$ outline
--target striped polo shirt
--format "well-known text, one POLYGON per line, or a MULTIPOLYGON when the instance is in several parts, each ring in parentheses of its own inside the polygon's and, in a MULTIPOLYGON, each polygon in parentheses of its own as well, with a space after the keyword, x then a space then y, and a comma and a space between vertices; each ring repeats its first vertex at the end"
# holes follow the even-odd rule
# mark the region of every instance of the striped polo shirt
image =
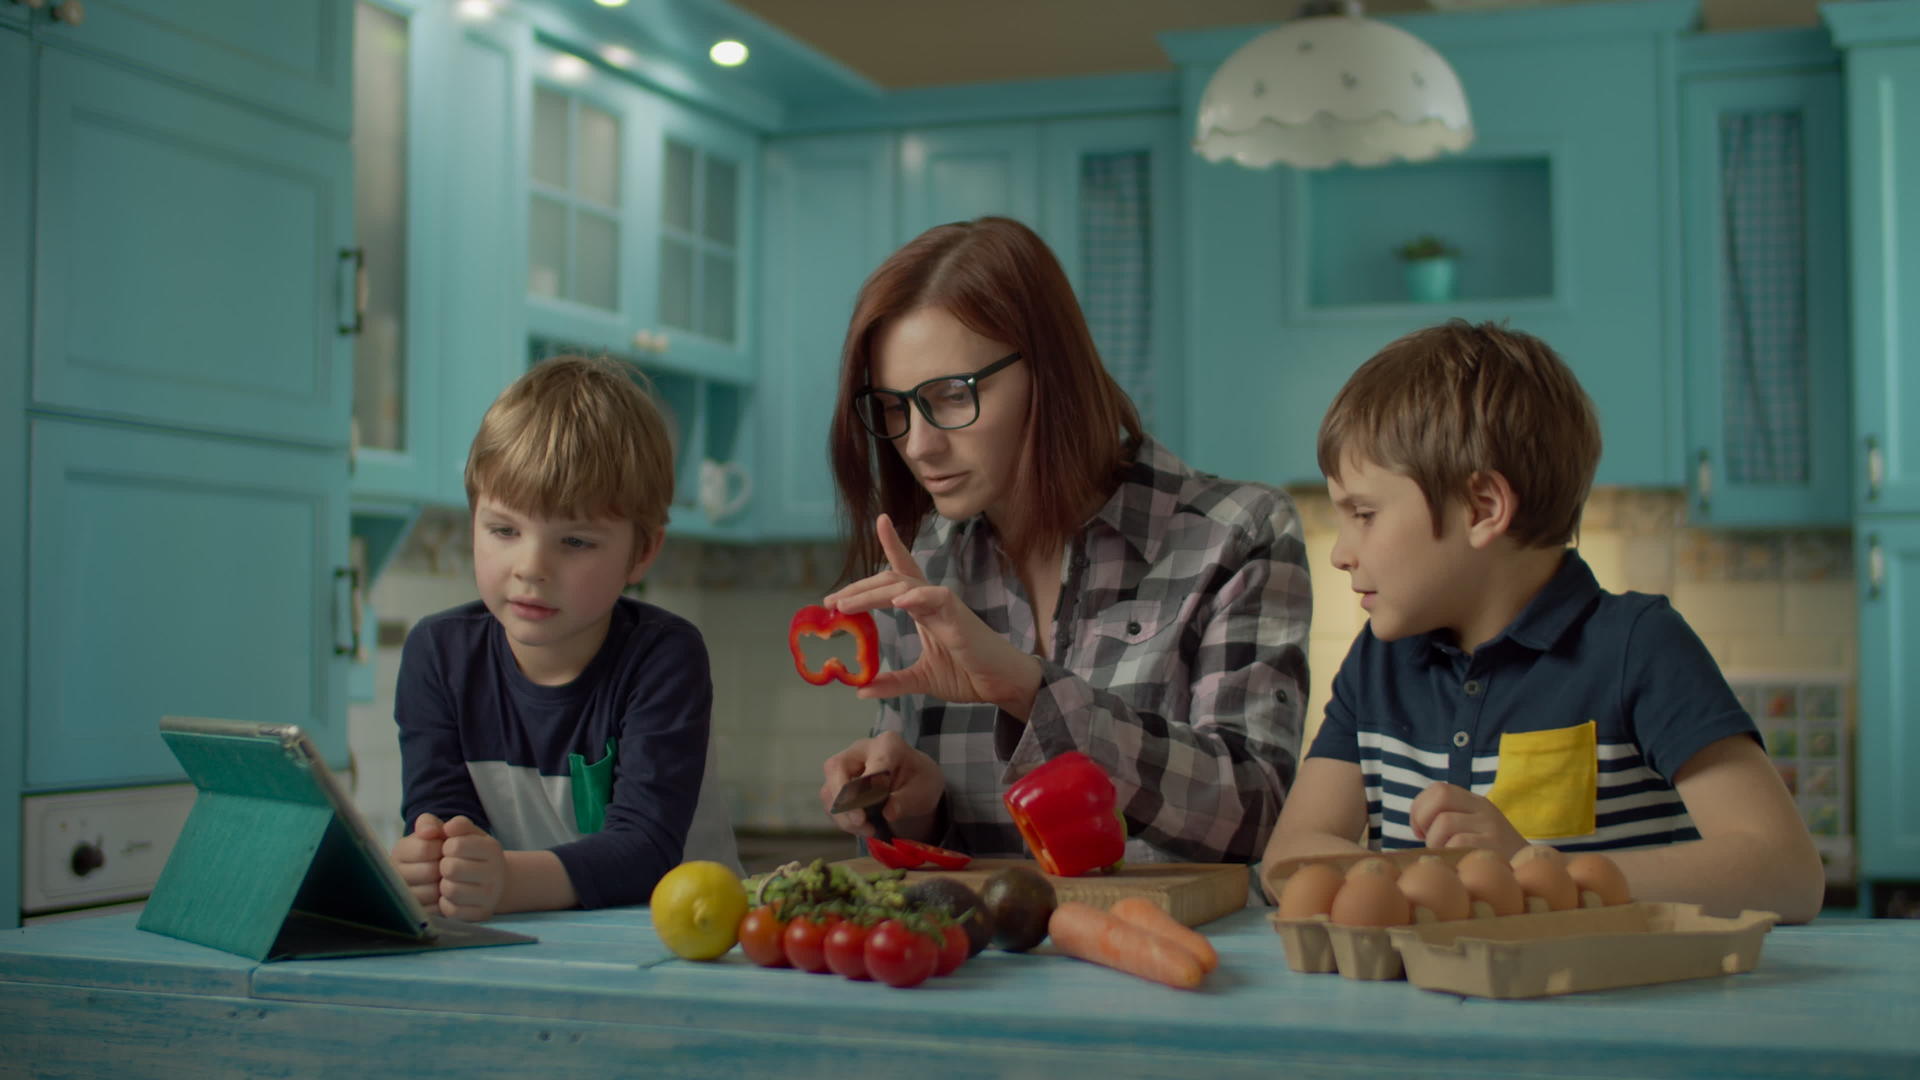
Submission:
POLYGON ((1701 641, 1663 596, 1603 591, 1579 553, 1569 550, 1554 577, 1507 628, 1470 655, 1451 643, 1443 630, 1384 643, 1363 628, 1336 676, 1324 721, 1309 754, 1359 763, 1367 801, 1370 847, 1391 849, 1423 846, 1409 826, 1410 803, 1429 784, 1445 781, 1491 799, 1527 839, 1570 851, 1649 847, 1700 837, 1671 781, 1698 750, 1724 737, 1759 734, 1701 641))

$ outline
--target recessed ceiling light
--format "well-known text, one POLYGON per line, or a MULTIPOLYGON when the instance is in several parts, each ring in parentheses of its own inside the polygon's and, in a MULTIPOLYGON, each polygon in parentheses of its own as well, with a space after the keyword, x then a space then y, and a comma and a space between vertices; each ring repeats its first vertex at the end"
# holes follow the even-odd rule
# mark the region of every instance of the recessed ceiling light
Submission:
POLYGON ((596 0, 596 2, 602 6, 609 7, 615 7, 624 6, 628 0, 596 0))
POLYGON ((749 54, 747 47, 739 41, 729 39, 717 42, 711 47, 709 55, 712 61, 720 66, 733 67, 745 62, 749 54))
POLYGON ((614 66, 625 69, 634 67, 637 63, 639 58, 633 51, 621 45, 615 44, 608 44, 601 47, 599 51, 602 58, 614 66))
POLYGON ((578 56, 567 53, 561 53, 552 58, 549 71, 552 77, 563 82, 576 82, 584 80, 591 73, 591 68, 587 61, 578 56))
POLYGON ((457 14, 462 18, 471 21, 484 21, 492 18, 496 12, 493 0, 459 0, 456 9, 457 14))

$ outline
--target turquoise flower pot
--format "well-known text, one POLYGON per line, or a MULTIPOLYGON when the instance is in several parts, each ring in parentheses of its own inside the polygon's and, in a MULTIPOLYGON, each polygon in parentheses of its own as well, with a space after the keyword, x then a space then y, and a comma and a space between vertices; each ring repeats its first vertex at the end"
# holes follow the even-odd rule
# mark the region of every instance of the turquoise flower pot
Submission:
POLYGON ((1405 273, 1408 296, 1411 301, 1419 303, 1439 303, 1451 301, 1454 297, 1455 263, 1452 257, 1436 257, 1406 261, 1405 273))

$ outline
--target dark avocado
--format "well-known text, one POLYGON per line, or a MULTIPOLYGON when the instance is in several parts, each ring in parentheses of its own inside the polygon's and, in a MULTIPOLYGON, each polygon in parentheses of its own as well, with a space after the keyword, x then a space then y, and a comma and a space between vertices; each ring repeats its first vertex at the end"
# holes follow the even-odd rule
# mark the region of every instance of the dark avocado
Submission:
POLYGON ((1024 952, 1046 939, 1049 920, 1058 902, 1052 885, 1039 873, 1022 867, 1009 867, 991 874, 981 889, 980 897, 993 928, 993 945, 1006 951, 1024 952))
POLYGON ((929 877, 911 886, 905 892, 907 900, 916 907, 936 908, 961 919, 960 924, 969 937, 969 957, 976 955, 988 946, 993 936, 993 927, 980 896, 960 881, 942 877, 929 877))

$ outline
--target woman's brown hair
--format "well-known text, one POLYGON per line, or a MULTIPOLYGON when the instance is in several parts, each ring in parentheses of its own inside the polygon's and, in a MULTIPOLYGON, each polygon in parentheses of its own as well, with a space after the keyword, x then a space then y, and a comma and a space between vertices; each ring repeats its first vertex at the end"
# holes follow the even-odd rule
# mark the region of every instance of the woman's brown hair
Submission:
POLYGON ((1011 498, 1026 509, 1017 532, 999 539, 1013 562, 1074 532, 1091 508, 1113 491, 1119 472, 1143 434, 1135 408, 1102 364, 1069 281, 1053 253, 1033 230, 1009 218, 984 217, 931 228, 895 252, 869 276, 858 297, 843 347, 839 391, 828 440, 845 530, 851 535, 842 581, 871 573, 885 563, 872 523, 877 513, 886 513, 910 546, 934 504, 898 454, 868 433, 852 407, 853 396, 870 383, 873 350, 883 330, 894 320, 925 307, 943 309, 975 333, 1020 351, 1034 384, 1011 498))
POLYGON ((1575 539, 1601 451, 1601 435, 1592 403, 1562 359, 1538 337, 1489 323, 1475 325, 1456 319, 1396 339, 1361 366, 1340 390, 1322 422, 1317 441, 1318 464, 1325 475, 1337 480, 1346 461, 1357 458, 1413 479, 1429 503, 1435 537, 1441 534, 1443 510, 1448 499, 1467 497, 1473 474, 1495 470, 1506 478, 1519 502, 1507 534, 1523 546, 1557 547, 1575 539))

